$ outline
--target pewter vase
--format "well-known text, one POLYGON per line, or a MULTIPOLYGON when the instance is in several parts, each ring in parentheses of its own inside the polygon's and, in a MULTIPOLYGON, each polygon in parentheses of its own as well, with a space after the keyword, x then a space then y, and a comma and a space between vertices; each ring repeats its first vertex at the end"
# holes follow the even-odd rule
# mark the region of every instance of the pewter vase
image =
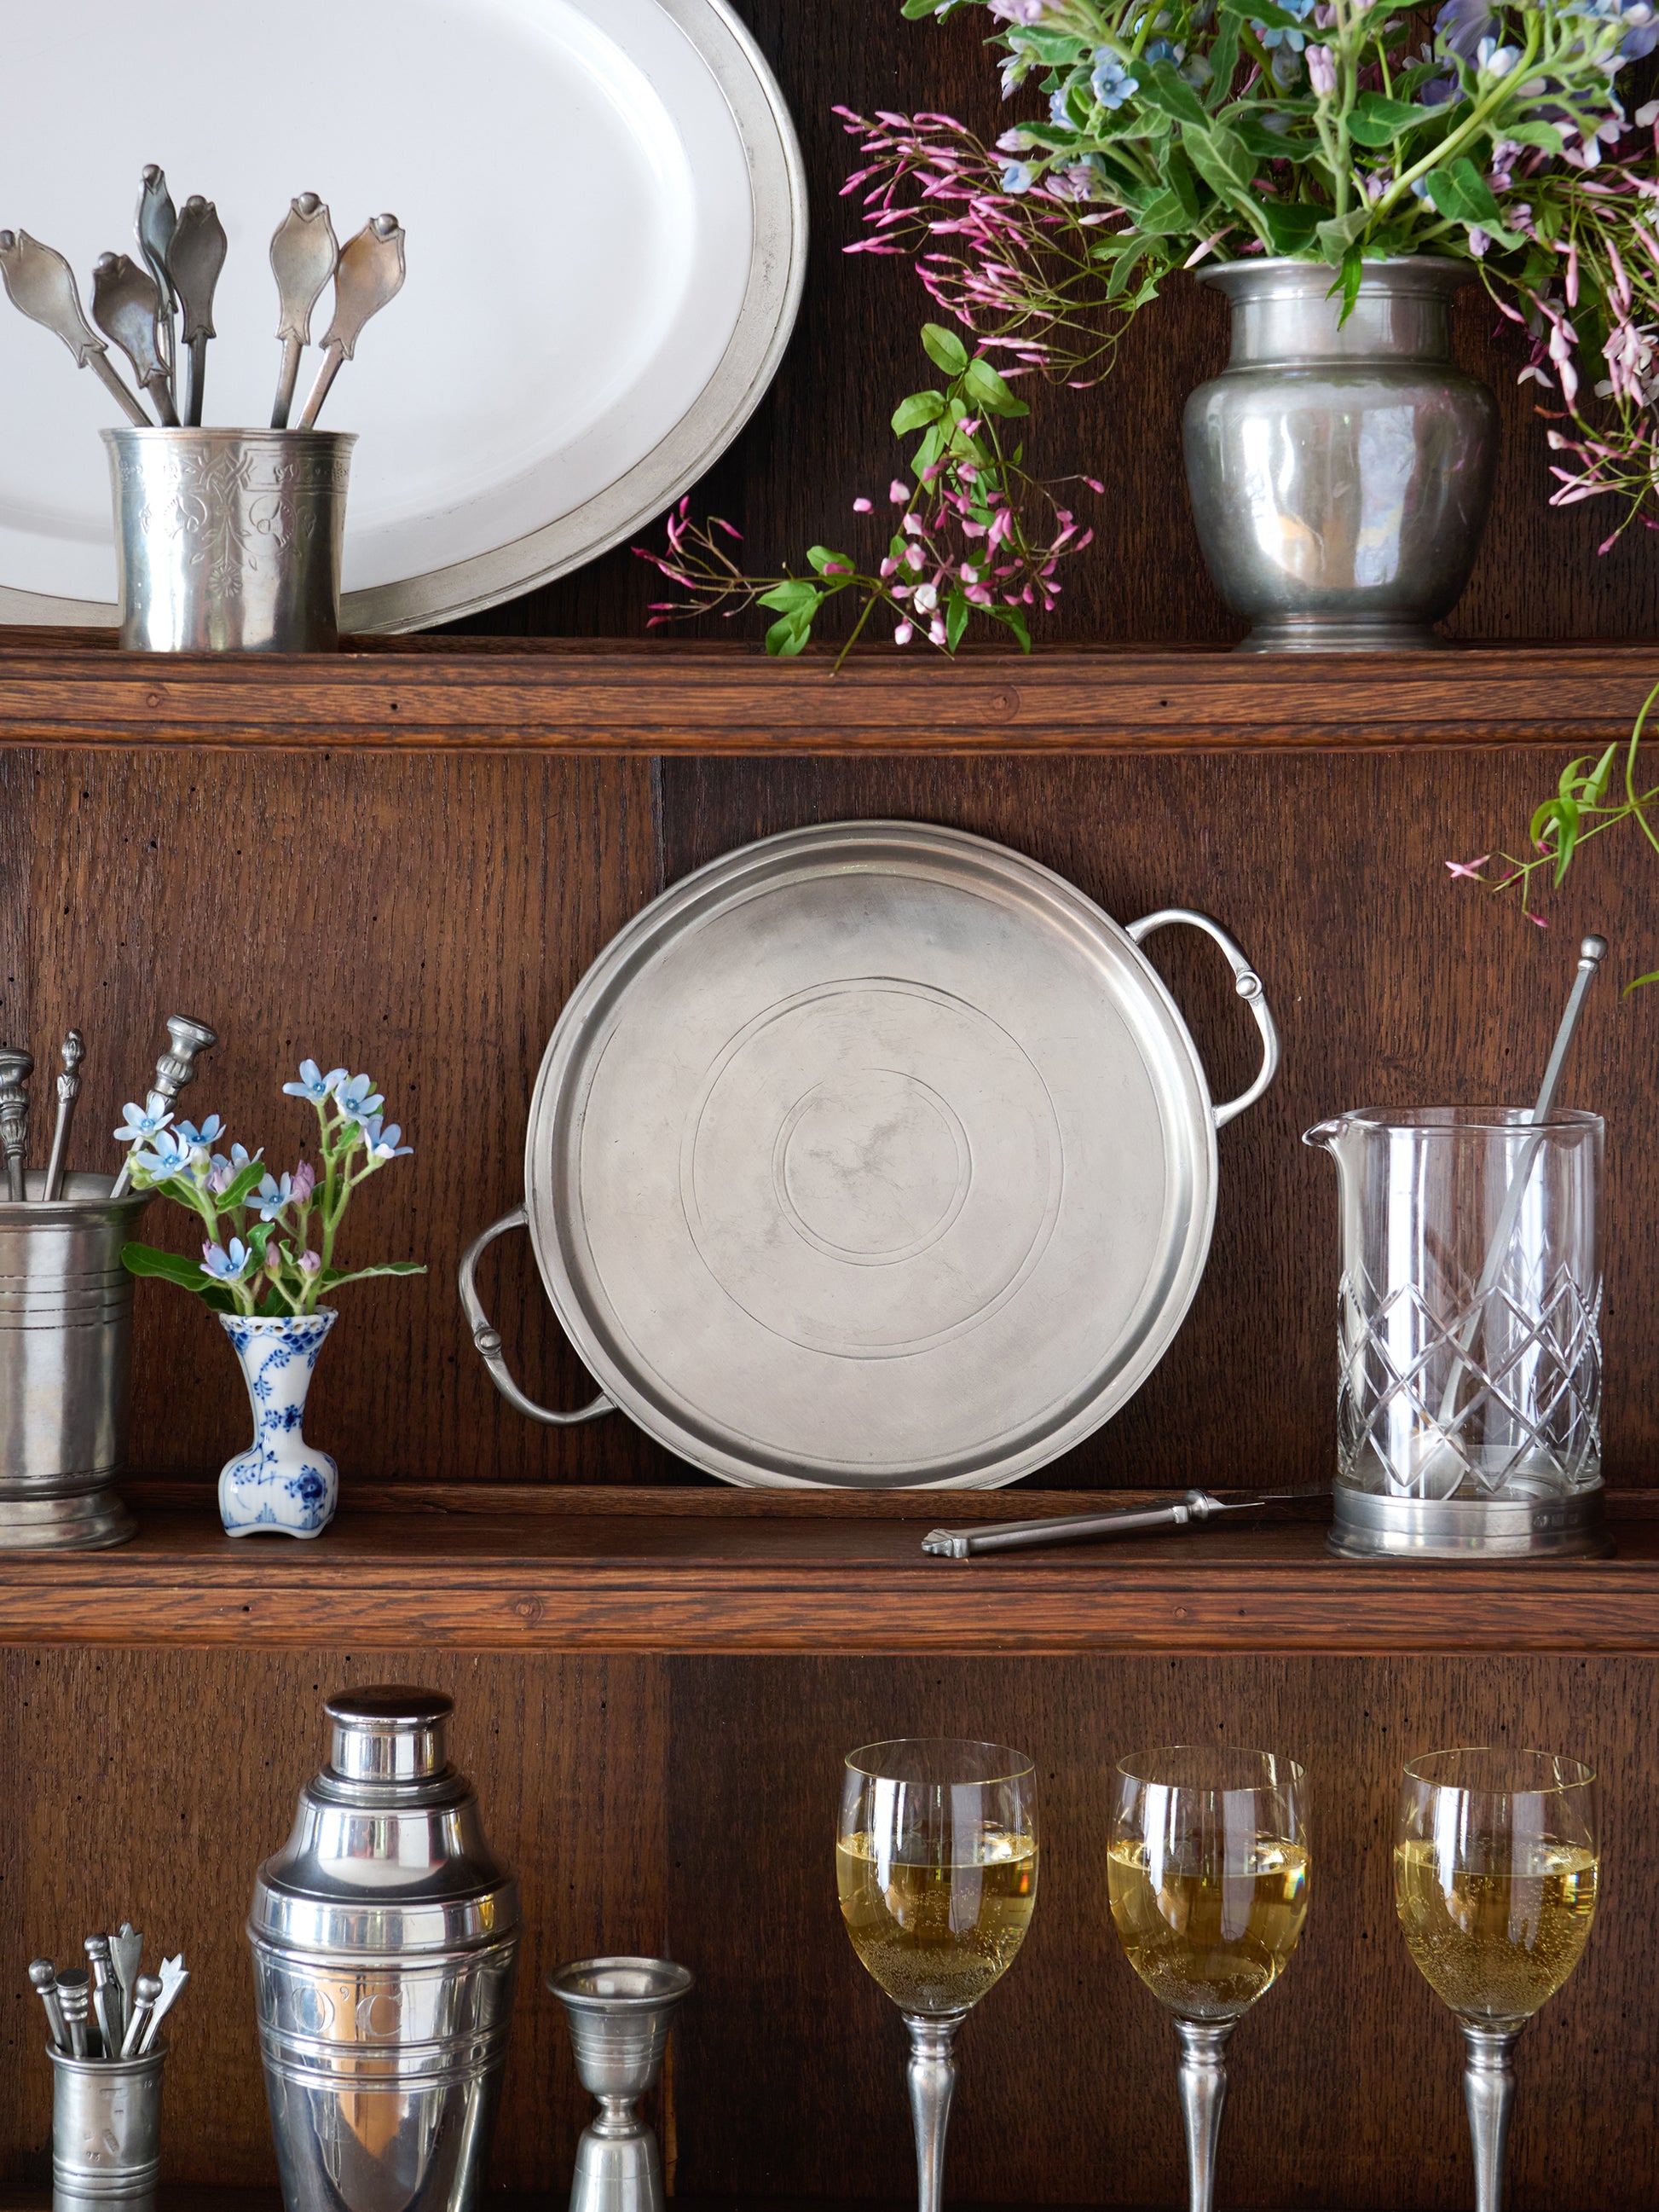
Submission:
POLYGON ((337 646, 344 520, 353 434, 292 430, 148 428, 104 430, 112 476, 123 648, 179 653, 333 651, 337 646))
POLYGON ((80 1172, 66 1176, 58 1200, 44 1203, 42 1172, 28 1174, 26 1203, 0 1200, 0 1551, 102 1548, 133 1535, 137 1525, 112 1486, 125 1464, 130 1398, 133 1281, 122 1265, 121 1252, 149 1197, 146 1193, 111 1200, 112 1177, 80 1172))
POLYGON ((306 1398, 323 1343, 337 1317, 337 1310, 324 1306, 313 1314, 264 1318, 222 1313, 218 1317, 240 1361, 255 1419, 252 1444, 226 1462, 219 1475, 219 1503, 223 1527, 232 1536, 277 1533, 307 1540, 319 1535, 332 1519, 337 1500, 337 1468, 333 1457, 307 1443, 301 1430, 306 1398))
POLYGON ((510 2022, 520 1934, 518 1885, 486 1844, 473 1789, 447 1761, 444 1736, 452 1702, 443 1694, 392 1685, 343 1692, 327 1702, 331 1741, 328 1765, 302 1790, 294 1832, 285 1849, 259 1869, 247 1931, 253 1950, 257 2017, 279 2173, 286 2212, 472 2212, 483 2194, 510 2022))
POLYGON ((1490 391, 1451 362, 1450 296, 1473 276, 1468 264, 1422 256, 1364 264, 1357 302, 1345 323, 1328 264, 1279 258, 1242 261, 1197 272, 1232 303, 1232 347, 1227 369, 1190 395, 1184 415, 1184 451, 1193 511, 1206 563, 1228 605, 1253 624, 1243 651, 1411 651, 1444 644, 1431 626, 1453 607, 1468 580, 1487 516, 1497 448, 1497 410, 1490 391))

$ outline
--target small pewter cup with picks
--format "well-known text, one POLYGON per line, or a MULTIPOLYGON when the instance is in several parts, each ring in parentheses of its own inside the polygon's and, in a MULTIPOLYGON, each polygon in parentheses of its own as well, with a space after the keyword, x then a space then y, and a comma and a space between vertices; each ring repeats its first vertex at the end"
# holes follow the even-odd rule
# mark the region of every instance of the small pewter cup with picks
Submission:
POLYGON ((566 2008, 579 2078, 601 2105, 600 2116, 583 2132, 578 2148, 568 2212, 664 2212, 664 2191, 655 2135, 637 2116, 634 2106, 658 2078, 675 2014, 694 1984, 690 1971, 668 1960, 612 1955, 566 1965, 548 1976, 548 1985, 566 2008))
POLYGON ((161 2041, 145 2054, 123 2059, 81 2059, 49 2047, 54 2070, 52 2148, 53 2212, 153 2212, 159 2164, 163 2070, 168 2046, 161 2041))

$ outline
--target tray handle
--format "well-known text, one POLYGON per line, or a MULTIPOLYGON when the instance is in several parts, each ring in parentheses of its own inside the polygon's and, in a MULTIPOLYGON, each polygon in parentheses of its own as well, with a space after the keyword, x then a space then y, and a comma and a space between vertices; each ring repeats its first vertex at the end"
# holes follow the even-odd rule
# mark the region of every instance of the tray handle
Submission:
POLYGON ((603 1393, 584 1408, 570 1413, 552 1412, 538 1405, 521 1390, 513 1378, 502 1352, 501 1335, 486 1316, 477 1291, 475 1277, 478 1261, 489 1244, 509 1231, 527 1226, 526 1211, 521 1204, 481 1233, 464 1254, 459 1270, 459 1294, 475 1346, 485 1361, 498 1392, 522 1414, 538 1423, 557 1427, 576 1425, 615 1410, 613 1401, 603 1393))
POLYGON ((1236 994, 1248 1004, 1262 1036, 1263 1052, 1261 1066, 1251 1086, 1233 1100, 1212 1109, 1213 1125, 1218 1129, 1257 1102, 1272 1085, 1280 1063, 1280 1044, 1278 1031, 1260 978, 1233 938, 1214 920, 1194 909, 1170 908, 1157 911, 1127 926, 1127 934, 1139 947, 1156 930, 1172 925, 1188 925, 1204 932, 1218 944, 1234 970, 1236 994))

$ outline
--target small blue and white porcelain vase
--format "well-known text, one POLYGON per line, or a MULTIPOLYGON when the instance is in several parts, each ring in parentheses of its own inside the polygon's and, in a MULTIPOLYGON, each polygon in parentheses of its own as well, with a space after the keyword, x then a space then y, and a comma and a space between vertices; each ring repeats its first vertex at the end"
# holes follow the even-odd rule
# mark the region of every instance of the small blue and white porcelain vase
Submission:
POLYGON ((322 1345, 337 1316, 337 1309, 325 1307, 309 1315, 262 1318, 228 1313, 217 1316, 240 1362, 256 1422, 252 1445, 228 1462, 221 1471, 218 1492, 222 1526, 233 1537, 264 1532, 314 1539, 332 1520, 337 1499, 337 1468, 332 1457, 307 1444, 301 1432, 305 1401, 322 1345))

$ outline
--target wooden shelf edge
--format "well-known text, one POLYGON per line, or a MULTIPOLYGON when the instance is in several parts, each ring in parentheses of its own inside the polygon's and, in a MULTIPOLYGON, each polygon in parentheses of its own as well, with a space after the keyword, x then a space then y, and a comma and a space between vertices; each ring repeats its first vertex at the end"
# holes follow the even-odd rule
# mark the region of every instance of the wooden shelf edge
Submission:
POLYGON ((607 650, 592 642, 539 650, 482 651, 470 640, 416 641, 408 651, 356 650, 329 657, 157 657, 92 649, 38 632, 0 632, 0 744, 287 750, 549 751, 594 754, 1060 753, 1598 744, 1626 734, 1659 667, 1659 646, 1466 647, 1440 653, 1265 658, 1163 649, 968 654, 948 665, 885 653, 858 656, 837 676, 829 659, 783 664, 735 649, 607 650))
POLYGON ((1659 1526, 1641 1516, 1620 1522, 1620 1558, 1526 1565, 1349 1564, 1328 1554, 1320 1526, 1304 1522, 960 1562, 925 1558, 919 1537, 950 1509, 931 1500, 913 1519, 610 1514, 400 1517, 348 1510, 320 1543, 224 1539, 210 1510, 143 1512, 134 1543, 101 1554, 15 1555, 0 1560, 0 1644, 244 1647, 403 1651, 436 1648, 596 1654, 1193 1654, 1659 1653, 1659 1526))

